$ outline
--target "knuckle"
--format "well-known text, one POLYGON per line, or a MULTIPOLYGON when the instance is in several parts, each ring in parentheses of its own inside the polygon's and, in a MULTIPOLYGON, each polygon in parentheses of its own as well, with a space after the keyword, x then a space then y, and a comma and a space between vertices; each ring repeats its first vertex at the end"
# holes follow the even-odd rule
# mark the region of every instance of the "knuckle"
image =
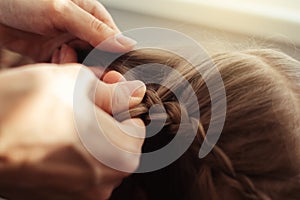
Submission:
POLYGON ((104 17, 101 21, 105 24, 109 26, 110 24, 111 26, 111 19, 105 18, 104 17))
POLYGON ((68 7, 68 0, 51 0, 53 1, 48 1, 48 12, 49 12, 53 15, 55 15, 53 16, 59 15, 65 11, 68 7))
POLYGON ((108 30, 109 32, 109 30, 106 24, 95 18, 93 18, 91 22, 91 28, 96 31, 102 33, 106 33, 108 30))

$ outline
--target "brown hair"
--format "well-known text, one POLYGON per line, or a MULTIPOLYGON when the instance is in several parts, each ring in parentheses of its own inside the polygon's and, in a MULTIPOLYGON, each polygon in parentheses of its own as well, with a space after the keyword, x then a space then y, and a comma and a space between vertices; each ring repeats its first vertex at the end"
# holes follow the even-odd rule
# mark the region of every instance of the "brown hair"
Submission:
MULTIPOLYGON (((145 49, 130 52, 120 57, 110 65, 109 69, 125 73, 136 66, 149 63, 158 63, 166 65, 178 71, 180 75, 186 78, 197 94, 197 102, 188 102, 186 108, 191 114, 195 108, 195 103, 199 105, 201 116, 197 136, 190 147, 180 158, 170 165, 157 171, 140 174, 134 174, 127 178, 113 193, 111 199, 197 199, 214 200, 225 199, 235 200, 246 199, 279 200, 286 199, 293 200, 300 199, 300 151, 299 147, 300 113, 300 63, 284 54, 270 49, 223 53, 212 56, 213 66, 206 60, 195 67, 182 58, 171 53, 159 50, 145 49), (211 116, 211 105, 210 94, 203 78, 205 76, 214 79, 211 69, 214 67, 218 69, 223 79, 226 92, 227 104, 227 110, 225 124, 219 140, 210 153, 204 159, 199 159, 198 153, 209 125, 211 116), (196 68, 201 69, 207 72, 201 75, 197 72, 196 68)), ((168 88, 155 84, 148 84, 146 95, 142 103, 130 111, 132 117, 140 117, 146 124, 150 124, 149 109, 154 104, 163 105, 168 115, 165 125, 159 133, 152 137, 146 139, 143 148, 143 152, 149 152, 160 148, 172 140, 178 128, 181 114, 179 104, 173 94, 168 88)), ((173 84, 174 88, 188 99, 188 95, 185 90, 173 84)), ((129 75, 134 79, 138 79, 146 73, 135 73, 129 75)), ((172 83, 176 78, 174 74, 167 77, 165 81, 172 83)), ((217 87, 214 91, 214 95, 218 95, 217 87)), ((159 112, 156 120, 159 120, 159 112)))

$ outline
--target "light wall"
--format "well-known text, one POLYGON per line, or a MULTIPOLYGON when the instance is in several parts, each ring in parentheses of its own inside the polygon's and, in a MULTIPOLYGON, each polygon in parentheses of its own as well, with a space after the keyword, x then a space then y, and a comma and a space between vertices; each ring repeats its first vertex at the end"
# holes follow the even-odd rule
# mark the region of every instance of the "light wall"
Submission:
POLYGON ((122 31, 124 31, 135 28, 146 27, 163 27, 173 29, 179 31, 188 35, 199 42, 202 45, 211 53, 219 52, 229 50, 234 50, 239 49, 260 47, 280 49, 295 58, 300 59, 300 51, 295 43, 290 39, 283 36, 278 36, 275 38, 271 36, 261 37, 263 36, 254 36, 253 34, 239 33, 232 31, 225 30, 197 24, 190 23, 183 21, 177 20, 173 20, 162 17, 156 17, 152 15, 139 13, 122 9, 113 8, 108 5, 107 7, 113 17, 115 21, 122 31), (281 41, 278 37, 284 37, 281 41))
POLYGON ((114 8, 125 10, 132 12, 171 19, 193 24, 215 28, 227 31, 263 37, 272 37, 273 40, 284 41, 292 41, 296 44, 300 45, 300 5, 298 0, 214 0, 101 0, 104 4, 114 8))

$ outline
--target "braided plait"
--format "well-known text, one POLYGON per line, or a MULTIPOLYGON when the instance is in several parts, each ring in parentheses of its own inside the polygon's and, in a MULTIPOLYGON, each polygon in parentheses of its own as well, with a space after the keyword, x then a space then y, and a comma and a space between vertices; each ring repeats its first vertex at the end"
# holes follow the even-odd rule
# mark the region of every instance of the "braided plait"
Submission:
MULTIPOLYGON (((136 107, 130 110, 131 117, 138 117, 142 116, 143 121, 144 120, 145 124, 149 124, 151 120, 157 121, 166 119, 165 124, 165 126, 169 126, 178 127, 181 123, 185 123, 189 121, 188 118, 188 113, 184 106, 182 106, 182 104, 177 101, 169 101, 163 102, 160 97, 158 93, 154 89, 148 88, 145 95, 144 99, 142 103, 136 107), (157 109, 156 112, 152 113, 150 117, 149 112, 150 108, 154 106, 155 105, 159 105, 163 107, 163 109, 164 107, 163 114, 161 109, 157 109)), ((127 115, 126 114, 128 113, 124 112, 117 115, 116 118, 120 120, 125 120, 127 115)))
MULTIPOLYGON (((258 200, 270 200, 272 199, 256 188, 251 180, 246 175, 240 174, 236 172, 232 163, 230 159, 222 149, 217 145, 214 145, 211 153, 205 158, 205 162, 201 164, 216 170, 219 172, 221 178, 231 187, 238 191, 245 199, 258 200)), ((201 122, 198 122, 195 118, 190 118, 194 126, 197 125, 198 132, 196 136, 199 143, 201 144, 204 142, 209 143, 205 137, 206 135, 205 130, 201 122)), ((216 190, 215 186, 211 183, 212 181, 211 176, 207 182, 210 183, 211 187, 215 187, 212 190, 216 190)), ((212 199, 218 199, 217 197, 213 198, 213 194, 217 192, 213 191, 211 195, 212 199)), ((203 173, 204 171, 199 170, 199 173, 203 173)), ((206 176, 200 175, 198 177, 204 177, 206 176)), ((211 170, 208 171, 211 173, 211 170)), ((199 180, 202 181, 204 180, 199 180)))
MULTIPOLYGON (((175 135, 179 127, 180 126, 185 125, 193 127, 197 130, 196 139, 200 145, 204 142, 209 143, 205 138, 206 134, 205 129, 199 120, 188 116, 188 112, 184 106, 177 101, 162 101, 158 93, 155 89, 151 87, 147 89, 143 102, 138 106, 130 110, 131 117, 141 117, 146 124, 149 124, 152 120, 157 121, 166 119, 165 124, 165 128, 167 128, 169 134, 175 135), (150 117, 149 112, 150 108, 155 105, 163 106, 164 110, 159 109, 155 110, 150 117)), ((230 159, 222 149, 216 144, 208 156, 204 160, 199 167, 200 167, 198 171, 200 181, 208 184, 207 187, 209 187, 208 191, 211 191, 208 198, 214 199, 218 199, 217 194, 217 188, 212 177, 212 173, 216 172, 220 174, 220 178, 226 182, 231 188, 233 188, 246 199, 257 200, 270 200, 270 198, 255 187, 252 181, 246 176, 236 172, 230 159)), ((124 120, 125 113, 120 113, 118 116, 119 119, 124 120)), ((199 148, 193 150, 198 152, 199 148)), ((173 96, 167 99, 174 99, 173 96)), ((199 159, 198 157, 193 159, 199 159)))

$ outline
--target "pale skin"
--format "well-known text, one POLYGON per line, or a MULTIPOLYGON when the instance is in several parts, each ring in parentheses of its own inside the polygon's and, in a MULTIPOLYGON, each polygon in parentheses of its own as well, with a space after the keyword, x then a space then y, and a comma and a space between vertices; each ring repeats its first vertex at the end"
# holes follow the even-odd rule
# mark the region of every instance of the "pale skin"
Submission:
MULTIPOLYGON (((112 128, 103 131, 111 143, 126 151, 139 153, 144 140, 131 137, 124 133, 116 123, 130 125, 132 132, 145 133, 141 119, 134 119, 134 121, 117 122, 107 113, 111 113, 111 100, 117 84, 122 84, 124 90, 129 88, 133 93, 133 97, 129 102, 130 107, 140 103, 145 91, 144 85, 140 82, 123 82, 112 84, 108 84, 98 80, 92 72, 80 65, 70 64, 61 66, 41 64, 41 65, 28 66, 0 73, 0 122, 1 126, 0 137, 0 194, 15 199, 31 199, 35 197, 55 199, 59 197, 65 199, 107 199, 115 187, 129 174, 112 169, 92 157, 82 145, 77 134, 76 127, 82 123, 87 124, 86 134, 96 134, 98 124, 89 124, 89 119, 93 117, 90 112, 85 112, 85 107, 93 106, 99 123, 112 128), (74 121, 73 96, 74 86, 79 70, 84 70, 85 76, 79 96, 82 96, 82 121, 74 121), (90 95, 94 90, 94 85, 98 85, 94 95, 90 95)), ((128 170, 132 172, 139 166, 139 155, 124 158, 119 155, 109 155, 109 150, 103 149, 112 159, 117 161, 120 165, 127 166, 128 170)), ((117 96, 121 99, 127 98, 119 89, 117 96)), ((126 105, 119 105, 119 110, 126 109, 126 105)), ((116 77, 115 72, 105 75, 116 77)))
POLYGON ((78 47, 85 48, 89 45, 95 47, 105 41, 110 45, 110 51, 125 51, 129 50, 135 45, 135 41, 119 34, 120 32, 107 10, 96 0, 38 0, 34 1, 26 0, 0 0, 0 47, 4 47, 30 57, 38 62, 44 62, 49 60, 54 51, 61 47, 61 45, 67 43, 78 47))
POLYGON ((123 122, 118 122, 111 115, 113 98, 128 99, 129 105, 120 103, 117 107, 117 112, 138 105, 142 100, 146 89, 144 84, 138 81, 128 82, 118 72, 110 72, 101 77, 98 69, 92 69, 94 73, 82 65, 76 64, 64 64, 76 62, 76 54, 73 48, 77 47, 84 48, 90 45, 94 47, 108 38, 112 48, 109 50, 126 51, 133 47, 134 41, 121 37, 114 37, 120 32, 109 14, 101 4, 95 0, 39 0, 35 1, 19 0, 0 0, 0 47, 9 49, 30 57, 37 62, 46 62, 51 61, 58 64, 39 64, 21 67, 0 72, 0 197, 6 197, 10 199, 77 199, 100 200, 108 199, 114 189, 121 181, 138 167, 143 140, 124 133, 120 127, 124 125, 129 126, 133 134, 141 135, 145 134, 145 128, 143 122, 139 119, 128 120, 123 122), (111 128, 103 130, 105 135, 109 142, 125 151, 133 152, 135 156, 112 155, 109 150, 103 149, 112 160, 127 168, 127 172, 121 172, 103 164, 97 160, 85 149, 80 140, 76 128, 79 125, 87 127, 83 134, 93 134, 97 127, 104 125, 111 128), (79 71, 84 74, 79 96, 82 97, 82 120, 74 122, 73 96, 74 85, 78 78, 79 71), (99 124, 92 124, 89 120, 92 116, 83 108, 93 106, 99 124))

